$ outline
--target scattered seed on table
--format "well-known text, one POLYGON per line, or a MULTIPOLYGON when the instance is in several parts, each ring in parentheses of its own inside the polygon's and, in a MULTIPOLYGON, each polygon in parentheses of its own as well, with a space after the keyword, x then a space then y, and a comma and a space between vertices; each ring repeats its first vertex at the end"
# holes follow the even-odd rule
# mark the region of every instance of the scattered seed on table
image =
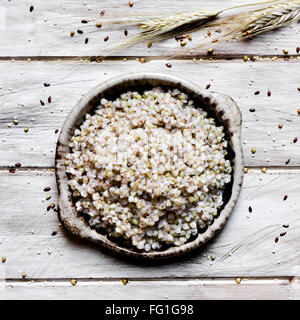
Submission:
POLYGON ((57 129, 56 128, 54 133, 57 134, 59 130, 57 129))
POLYGON ((88 38, 85 38, 85 44, 87 44, 89 40, 88 38))
POLYGON ((128 36, 128 30, 126 28, 124 31, 124 35, 127 36, 128 36))
POLYGON ((44 83, 44 87, 49 87, 50 85, 50 83, 44 83))
POLYGON ((244 173, 248 173, 248 168, 244 168, 244 173))
POLYGON ((180 41, 180 45, 183 46, 184 46, 188 43, 185 41, 180 41))
POLYGON ((279 239, 277 236, 274 241, 276 242, 274 243, 277 243, 279 239))
POLYGON ((70 281, 73 286, 75 286, 77 284, 77 280, 75 279, 71 279, 70 281))
POLYGON ((5 263, 6 261, 6 257, 2 257, 2 260, 1 258, 2 263, 5 263))
POLYGON ((267 96, 270 97, 271 95, 271 91, 269 89, 267 92, 267 96))
POLYGON ((53 203, 50 203, 49 207, 50 205, 50 208, 54 209, 55 207, 55 203, 51 202, 53 203))
POLYGON ((29 9, 31 13, 34 9, 34 6, 32 5, 30 5, 29 9))
POLYGON ((293 139, 293 143, 296 143, 298 141, 298 137, 296 137, 293 139))
POLYGON ((211 256, 210 257, 213 262, 216 258, 216 255, 215 254, 211 256))
POLYGON ((252 148, 251 151, 252 154, 255 154, 256 152, 256 148, 252 148))
POLYGON ((50 95, 48 98, 48 103, 51 103, 52 99, 50 95))
POLYGON ((209 55, 212 55, 214 50, 211 48, 210 47, 207 51, 208 56, 209 55))
POLYGON ((104 16, 105 12, 105 10, 103 10, 100 12, 100 16, 104 16))
POLYGON ((297 90, 300 91, 300 87, 298 87, 297 90))
POLYGON ((51 236, 53 236, 57 235, 57 231, 53 231, 51 234, 51 236))
POLYGON ((287 49, 283 49, 282 52, 286 55, 287 55, 289 51, 287 49))
POLYGON ((46 187, 42 190, 45 192, 48 192, 52 189, 49 187, 50 186, 46 187))
POLYGON ((257 110, 254 108, 250 108, 249 111, 251 112, 255 112, 257 110))
POLYGON ((121 280, 123 284, 123 285, 127 285, 128 281, 127 279, 123 279, 121 280))
POLYGON ((278 127, 280 130, 283 126, 283 123, 281 121, 278 125, 278 127))
POLYGON ((235 280, 236 284, 240 284, 241 283, 241 279, 239 278, 235 278, 235 280))
POLYGON ((15 173, 15 169, 13 168, 9 168, 9 172, 11 173, 15 173))
POLYGON ((207 84, 206 87, 206 89, 209 89, 211 85, 209 84, 207 84))
POLYGON ((148 42, 147 45, 148 49, 149 48, 152 46, 152 42, 148 42))
POLYGON ((25 278, 26 277, 26 273, 24 271, 21 276, 23 277, 21 278, 25 278))
POLYGON ((190 33, 188 36, 188 40, 191 41, 192 41, 192 35, 190 33))
POLYGON ((29 130, 29 128, 27 127, 26 128, 25 126, 24 131, 26 134, 29 130))
POLYGON ((15 125, 18 125, 19 121, 16 119, 14 119, 13 122, 15 125))
POLYGON ((102 27, 102 23, 98 22, 100 23, 96 23, 95 25, 97 28, 101 28, 102 27))
POLYGON ((300 108, 298 108, 297 111, 298 115, 300 115, 300 108))
POLYGON ((133 4, 135 4, 131 1, 128 2, 129 7, 133 7, 133 4))
POLYGON ((173 67, 172 66, 172 64, 170 63, 166 63, 166 66, 169 68, 173 67))
POLYGON ((75 34, 75 32, 73 31, 70 32, 70 37, 73 37, 75 34))
POLYGON ((259 95, 260 93, 260 91, 256 91, 255 90, 254 95, 259 95))
POLYGON ((284 195, 283 200, 286 201, 288 197, 288 195, 284 195))
POLYGON ((21 167, 21 163, 17 163, 16 162, 15 167, 21 167))
POLYGON ((285 228, 289 228, 289 224, 283 224, 284 229, 285 228))
POLYGON ((82 30, 78 29, 77 32, 79 34, 83 34, 84 32, 82 30))
POLYGON ((299 53, 300 51, 300 47, 297 47, 296 49, 296 53, 299 53))
POLYGON ((243 58, 243 59, 246 63, 248 60, 248 56, 245 55, 243 58))
POLYGON ((251 214, 252 212, 252 207, 250 205, 248 209, 251 214))
POLYGON ((84 19, 80 21, 82 22, 80 23, 86 24, 89 22, 85 19, 84 19))
POLYGON ((105 36, 104 39, 104 41, 108 41, 109 37, 110 36, 105 36))
POLYGON ((286 160, 285 164, 288 165, 290 163, 290 159, 286 160))
POLYGON ((211 36, 211 32, 209 31, 207 31, 207 36, 211 37, 209 36, 211 36))
POLYGON ((287 234, 285 233, 287 232, 284 232, 280 233, 280 235, 281 237, 287 234))
POLYGON ((51 199, 51 195, 47 195, 45 199, 48 200, 50 200, 51 199))

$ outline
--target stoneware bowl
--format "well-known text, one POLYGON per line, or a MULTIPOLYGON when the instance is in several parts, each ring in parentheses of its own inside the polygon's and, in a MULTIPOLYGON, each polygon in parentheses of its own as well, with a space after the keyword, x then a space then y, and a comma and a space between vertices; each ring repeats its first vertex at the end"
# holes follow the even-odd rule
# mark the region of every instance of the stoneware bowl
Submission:
POLYGON ((116 77, 100 84, 87 93, 74 107, 65 122, 62 129, 57 143, 56 156, 56 175, 58 190, 59 217, 63 225, 72 233, 81 238, 89 240, 100 244, 114 251, 131 256, 153 259, 170 257, 182 254, 190 251, 200 246, 209 240, 223 227, 230 215, 236 205, 242 184, 243 176, 243 158, 240 135, 241 127, 241 114, 239 109, 235 103, 229 96, 201 89, 195 85, 184 80, 169 75, 152 73, 134 73, 116 77), (229 141, 228 156, 231 162, 233 168, 232 177, 232 182, 228 184, 223 194, 223 206, 219 209, 219 213, 212 224, 184 245, 178 247, 172 246, 168 247, 161 251, 146 252, 142 252, 132 247, 125 247, 107 236, 99 233, 90 227, 84 218, 77 213, 72 199, 72 195, 68 185, 68 178, 65 170, 64 159, 65 155, 70 151, 69 144, 70 140, 74 133, 75 128, 78 128, 84 120, 86 113, 93 113, 93 109, 98 106, 102 97, 109 99, 116 99, 121 93, 131 90, 141 91, 145 89, 153 88, 155 86, 160 86, 165 89, 176 88, 188 94, 190 98, 194 100, 196 106, 200 106, 209 113, 208 114, 216 119, 216 123, 225 127, 226 137, 229 141))

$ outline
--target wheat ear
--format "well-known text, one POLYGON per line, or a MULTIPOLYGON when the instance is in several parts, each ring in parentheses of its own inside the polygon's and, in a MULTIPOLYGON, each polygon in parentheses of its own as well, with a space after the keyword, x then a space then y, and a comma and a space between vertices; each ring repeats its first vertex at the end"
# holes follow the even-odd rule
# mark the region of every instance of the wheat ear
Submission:
POLYGON ((279 2, 279 3, 260 10, 255 10, 249 13, 238 15, 236 17, 232 17, 228 25, 239 25, 225 35, 227 36, 231 34, 233 39, 244 39, 255 36, 261 33, 275 29, 285 26, 293 21, 300 19, 300 0, 291 0, 289 1, 279 2))

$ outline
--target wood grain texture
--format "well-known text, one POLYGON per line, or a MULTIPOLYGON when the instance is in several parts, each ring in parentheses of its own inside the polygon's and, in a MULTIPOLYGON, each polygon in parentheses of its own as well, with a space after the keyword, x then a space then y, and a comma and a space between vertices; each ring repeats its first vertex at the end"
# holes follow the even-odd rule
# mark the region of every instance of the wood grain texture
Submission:
POLYGON ((1 182, 0 187, 1 218, 0 231, 0 255, 7 258, 6 263, 0 263, 0 279, 21 279, 21 273, 26 272, 28 278, 38 279, 99 278, 103 279, 120 278, 166 278, 231 277, 259 277, 300 276, 300 226, 298 201, 300 189, 299 181, 300 171, 296 170, 270 170, 264 174, 256 170, 251 170, 245 175, 243 187, 237 206, 223 230, 211 241, 204 246, 188 255, 176 258, 170 261, 143 262, 113 254, 97 245, 77 240, 59 227, 56 211, 46 209, 50 202, 57 202, 57 194, 53 172, 31 171, 18 171, 14 174, 2 171, 0 177, 1 182), (53 197, 49 201, 44 201, 48 193, 53 197), (50 192, 42 191, 47 186, 52 187, 50 192), (288 224, 289 228, 284 228, 282 224, 288 224), (288 195, 287 200, 283 200, 284 195, 288 195), (52 235, 52 231, 57 231, 57 235, 52 235), (216 256, 215 261, 210 257, 216 256), (250 205, 253 210, 249 212, 250 205), (275 237, 279 239, 276 244, 275 237), (283 232, 287 233, 280 237, 283 232))
POLYGON ((239 285, 232 279, 206 279, 208 280, 146 281, 129 281, 127 285, 123 285, 121 281, 78 281, 76 286, 72 286, 70 281, 56 281, 36 282, 24 281, 20 282, 14 281, 0 282, 0 299, 10 300, 15 299, 21 300, 26 299, 50 299, 77 300, 88 299, 92 300, 99 299, 112 300, 127 299, 131 300, 135 299, 160 300, 213 300, 217 299, 224 300, 234 299, 239 300, 252 300, 256 299, 263 300, 300 299, 300 284, 299 279, 269 279, 267 280, 243 279, 239 285))
MULTIPOLYGON (((134 1, 134 6, 130 8, 127 1, 111 0, 100 3, 96 0, 89 0, 85 6, 82 1, 66 0, 62 3, 60 0, 46 1, 31 1, 35 9, 30 13, 28 0, 11 1, 0 0, 0 9, 6 19, 0 22, 0 35, 1 41, 0 56, 86 56, 97 55, 107 46, 124 38, 124 26, 111 23, 113 19, 119 19, 127 15, 138 17, 143 15, 172 12, 192 11, 203 8, 218 9, 251 2, 247 0, 229 0, 225 3, 221 0, 202 1, 192 0, 186 2, 178 0, 167 1, 155 0, 150 1, 140 0, 134 1), (70 31, 75 31, 82 28, 84 34, 77 34, 71 38, 70 31), (103 26, 100 30, 92 25, 101 21, 103 26), (90 20, 90 24, 81 24, 82 19, 90 20), (103 42, 105 35, 109 35, 109 41, 103 42), (99 12, 105 9, 105 15, 100 17, 99 12), (85 37, 89 37, 89 42, 85 44, 85 37)), ((296 48, 299 43, 295 43, 295 38, 299 36, 299 27, 296 23, 291 26, 259 36, 253 40, 235 43, 226 43, 215 45, 215 54, 220 55, 283 55, 282 49, 289 50, 289 54, 296 54, 296 48)), ((179 44, 173 39, 154 45, 149 49, 144 42, 116 53, 113 55, 140 56, 168 56, 186 49, 195 47, 205 40, 205 35, 201 30, 193 34, 193 41, 188 43, 186 47, 180 48, 179 44)), ((130 36, 138 32, 137 27, 127 27, 130 36)), ((193 54, 206 54, 207 49, 194 50, 193 54)))
POLYGON ((2 151, 0 155, 0 166, 12 166, 18 162, 25 166, 53 167, 55 148, 58 134, 54 134, 56 129, 60 129, 67 115, 80 97, 96 85, 111 77, 130 72, 160 72, 172 74, 193 82, 197 85, 205 88, 207 84, 211 85, 210 90, 226 93, 234 99, 240 108, 243 117, 242 138, 246 166, 286 166, 285 162, 290 159, 289 166, 300 166, 300 142, 295 143, 291 141, 296 137, 300 137, 300 116, 296 113, 300 105, 300 93, 297 89, 300 85, 300 63, 296 62, 257 63, 215 62, 204 63, 179 60, 172 62, 172 68, 167 68, 162 60, 142 64, 136 61, 110 61, 99 63, 77 63, 72 61, 24 62, 17 61, 13 63, 8 61, 0 62, 1 81, 0 86, 0 147, 2 151), (18 126, 13 124, 14 117, 18 117, 19 122, 18 126), (250 150, 255 147, 257 151, 254 157, 250 150), (50 87, 44 87, 44 82, 50 83, 50 87), (271 90, 271 97, 267 96, 267 90, 271 90), (40 103, 40 98, 45 102, 44 107, 40 103), (256 112, 249 112, 249 108, 254 108, 256 112), (277 128, 282 121, 283 129, 277 128), (25 127, 29 127, 29 132, 24 132, 25 127), (260 95, 255 95, 255 91, 260 91, 260 95), (46 102, 51 95, 51 103, 46 102))

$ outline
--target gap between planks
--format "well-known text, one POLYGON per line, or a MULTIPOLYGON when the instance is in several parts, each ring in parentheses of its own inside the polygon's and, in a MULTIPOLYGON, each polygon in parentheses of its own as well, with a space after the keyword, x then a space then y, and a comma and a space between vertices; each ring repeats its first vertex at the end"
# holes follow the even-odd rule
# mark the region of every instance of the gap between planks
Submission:
MULTIPOLYGON (((26 173, 39 172, 44 173, 42 172, 48 171, 53 172, 55 169, 55 167, 39 167, 37 166, 17 168, 13 166, 0 166, 0 173, 8 173, 8 172, 11 168, 15 168, 15 173, 26 173)), ((261 171, 262 168, 266 168, 270 171, 283 171, 287 172, 296 171, 294 172, 300 171, 300 166, 271 166, 265 165, 263 166, 245 166, 248 170, 257 171, 261 171)))
POLYGON ((99 58, 100 59, 107 62, 112 61, 121 61, 125 59, 129 61, 133 61, 142 58, 144 58, 147 62, 151 60, 167 60, 174 61, 178 60, 189 61, 195 59, 202 59, 201 62, 215 62, 213 61, 221 62, 234 61, 239 63, 244 62, 244 57, 246 56, 249 58, 255 57, 255 62, 274 62, 278 61, 293 62, 299 62, 300 58, 299 54, 282 56, 283 55, 258 55, 248 53, 250 54, 214 54, 213 56, 203 55, 196 54, 196 55, 191 54, 187 56, 185 55, 180 55, 172 57, 168 55, 160 55, 146 56, 142 55, 136 56, 126 56, 128 55, 120 56, 15 56, 6 56, 0 57, 0 61, 28 61, 28 59, 32 61, 54 61, 58 60, 65 61, 73 61, 84 60, 85 62, 91 59, 99 58))

